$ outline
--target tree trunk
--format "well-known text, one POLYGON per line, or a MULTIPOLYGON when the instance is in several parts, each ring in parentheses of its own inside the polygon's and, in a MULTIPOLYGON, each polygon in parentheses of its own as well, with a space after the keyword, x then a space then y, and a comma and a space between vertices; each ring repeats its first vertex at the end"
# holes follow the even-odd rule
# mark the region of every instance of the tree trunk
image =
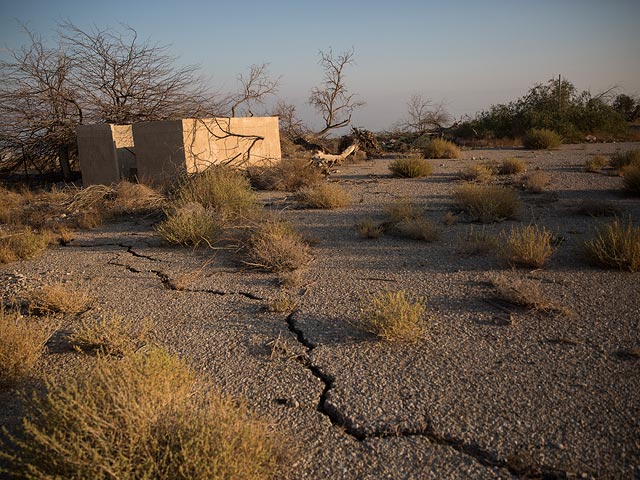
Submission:
POLYGON ((69 148, 67 144, 63 146, 59 147, 58 152, 59 161, 63 178, 66 182, 71 179, 71 174, 69 148))

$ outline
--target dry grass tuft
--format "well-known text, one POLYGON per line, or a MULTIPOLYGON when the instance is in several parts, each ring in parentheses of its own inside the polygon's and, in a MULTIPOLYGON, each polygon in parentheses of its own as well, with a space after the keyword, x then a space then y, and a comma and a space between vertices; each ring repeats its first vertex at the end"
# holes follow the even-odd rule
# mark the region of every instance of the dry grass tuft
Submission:
POLYGON ((331 209, 343 207, 349 204, 350 198, 346 191, 341 187, 334 183, 322 183, 314 186, 305 187, 298 190, 297 199, 307 207, 310 208, 331 209))
POLYGON ((199 479, 266 479, 276 476, 283 449, 281 441, 269 431, 268 426, 248 411, 246 407, 217 392, 180 359, 159 349, 153 349, 146 354, 138 353, 118 361, 108 357, 98 357, 92 367, 85 373, 64 378, 46 377, 46 393, 33 398, 23 423, 23 431, 19 437, 10 437, 4 450, 10 472, 14 476, 33 478, 134 478, 199 479))
POLYGON ((452 159, 459 158, 460 154, 459 148, 452 142, 439 138, 435 138, 428 143, 423 152, 425 158, 438 159, 452 159))
POLYGON ((31 258, 46 248, 52 239, 50 233, 45 231, 37 232, 28 227, 19 227, 21 228, 6 230, 0 230, 0 264, 31 258))
POLYGON ((122 181, 114 186, 114 197, 112 208, 115 214, 119 214, 123 213, 130 214, 140 214, 157 212, 161 211, 165 204, 166 200, 164 196, 152 188, 146 185, 126 181, 122 181))
POLYGON ((8 224, 15 223, 19 223, 21 215, 22 206, 28 201, 24 196, 0 186, 0 223, 8 224))
POLYGON ((620 207, 606 201, 587 200, 583 200, 577 210, 578 214, 595 217, 612 216, 619 216, 622 211, 620 207))
POLYGON ((298 302, 290 295, 285 292, 279 292, 279 294, 273 299, 267 303, 266 307, 269 312, 284 314, 289 314, 293 312, 298 306, 298 302))
POLYGON ((491 276, 488 280, 494 288, 494 294, 500 300, 532 310, 547 313, 559 313, 568 316, 573 316, 573 312, 565 307, 550 301, 542 291, 538 283, 519 276, 502 273, 491 276))
POLYGON ((274 272, 292 271, 307 265, 311 259, 309 245, 297 231, 287 222, 275 220, 266 222, 258 226, 248 240, 246 245, 247 265, 274 272))
POLYGON ((623 180, 624 187, 627 192, 633 195, 640 196, 640 161, 636 164, 632 164, 622 168, 621 173, 623 180))
POLYGON ((356 226, 360 235, 365 238, 370 239, 375 239, 380 237, 384 232, 384 226, 380 224, 376 223, 371 219, 367 218, 358 223, 356 226))
POLYGON ((513 189, 497 186, 483 186, 471 184, 465 184, 458 189, 454 195, 457 205, 469 214, 473 220, 485 223, 489 223, 511 219, 516 217, 521 207, 521 202, 517 193, 513 189))
POLYGON ((498 170, 499 174, 504 175, 523 173, 526 169, 526 164, 523 159, 513 158, 507 158, 502 161, 498 170))
POLYGON ((448 211, 444 214, 442 221, 443 225, 449 226, 453 225, 456 223, 458 219, 457 215, 454 212, 448 211))
POLYGON ((51 334, 53 327, 49 319, 40 319, 22 316, 18 311, 7 311, 4 306, 0 306, 0 385, 11 385, 17 383, 29 373, 39 359, 51 334))
POLYGON ((172 245, 189 246, 198 246, 204 243, 210 246, 217 240, 222 231, 223 227, 222 221, 219 215, 214 211, 205 209, 203 206, 197 203, 188 203, 182 205, 168 215, 166 219, 155 227, 157 233, 163 240, 172 245))
POLYGON ((616 152, 611 158, 610 165, 619 172, 621 172, 623 168, 632 165, 640 166, 640 149, 636 149, 623 152, 616 152))
POLYGON ((437 240, 440 234, 431 221, 424 218, 405 219, 394 225, 390 232, 393 234, 405 238, 427 242, 432 242, 437 240))
POLYGON ((526 176, 524 180, 525 184, 525 188, 528 192, 535 193, 541 193, 549 183, 550 179, 549 175, 545 172, 541 170, 537 170, 530 173, 526 176))
POLYGON ((428 177, 432 172, 433 168, 431 164, 424 159, 408 157, 410 158, 398 158, 392 161, 389 165, 389 169, 395 177, 406 178, 415 178, 428 177))
POLYGON ((561 137, 555 132, 551 130, 534 128, 530 130, 523 136, 522 141, 523 146, 528 149, 534 149, 538 150, 543 149, 553 149, 557 148, 561 145, 562 141, 561 137))
POLYGON ((273 190, 294 192, 302 188, 312 186, 321 182, 323 177, 320 171, 312 165, 308 159, 298 158, 283 159, 280 163, 273 166, 263 167, 251 167, 247 170, 252 187, 261 190, 273 190))
POLYGON ((402 290, 395 292, 384 292, 376 294, 372 298, 362 305, 362 326, 367 330, 385 340, 392 341, 416 341, 422 337, 424 324, 423 318, 426 311, 426 301, 421 298, 412 301, 406 291, 402 290))
POLYGON ((253 218, 260 210, 260 206, 256 201, 255 194, 251 188, 249 181, 243 173, 226 167, 213 166, 202 173, 186 177, 178 186, 172 203, 178 207, 195 203, 199 204, 207 210, 214 211, 223 218, 253 218))
POLYGON ((475 181, 485 183, 490 182, 494 178, 495 174, 494 170, 490 165, 478 163, 474 163, 461 171, 458 175, 458 177, 464 180, 469 181, 475 181))
POLYGON ((416 203, 406 199, 402 199, 387 205, 385 209, 385 214, 389 219, 390 222, 399 222, 407 220, 413 220, 421 218, 424 214, 424 208, 416 203))
POLYGON ((585 243, 585 248, 588 256, 594 264, 607 268, 616 268, 622 270, 628 270, 634 272, 640 270, 640 227, 634 226, 630 218, 624 225, 617 217, 613 222, 602 227, 596 230, 596 237, 592 240, 585 243))
POLYGON ((535 225, 513 227, 508 235, 503 235, 504 239, 504 249, 501 255, 512 265, 539 268, 546 262, 551 255, 553 251, 551 244, 552 234, 543 227, 541 228, 535 225))
POLYGON ((97 319, 81 318, 77 326, 70 335, 69 339, 74 348, 83 352, 93 352, 120 357, 130 354, 146 344, 150 333, 153 327, 153 322, 147 318, 142 321, 135 321, 116 314, 109 314, 97 319))
POLYGON ((597 173, 601 171, 605 167, 608 165, 609 161, 605 156, 601 155, 596 155, 591 158, 585 161, 585 171, 593 173, 597 173))
POLYGON ((86 311, 89 307, 91 302, 91 298, 85 290, 79 290, 70 288, 62 283, 55 283, 53 284, 44 286, 31 292, 27 299, 29 306, 35 311, 47 314, 51 313, 76 314, 86 311))
POLYGON ((497 236, 487 232, 484 226, 480 229, 478 229, 472 225, 471 225, 465 234, 460 240, 458 250, 462 253, 468 255, 484 254, 497 251, 499 245, 499 240, 497 236))

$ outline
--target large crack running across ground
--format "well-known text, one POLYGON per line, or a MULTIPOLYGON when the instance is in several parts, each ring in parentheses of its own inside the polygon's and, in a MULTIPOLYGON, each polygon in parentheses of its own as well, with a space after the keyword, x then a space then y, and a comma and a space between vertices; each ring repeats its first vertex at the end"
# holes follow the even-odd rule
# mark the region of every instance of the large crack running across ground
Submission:
MULTIPOLYGON (((263 301, 263 298, 250 292, 242 291, 227 291, 215 289, 204 289, 182 288, 178 288, 169 274, 164 271, 157 269, 151 269, 141 270, 125 263, 117 262, 115 258, 107 262, 110 265, 122 267, 133 273, 152 273, 156 275, 160 281, 163 287, 169 290, 180 291, 194 293, 207 293, 221 296, 228 295, 238 295, 253 300, 263 301)), ((132 246, 124 244, 116 244, 122 248, 127 248, 126 252, 136 257, 156 262, 164 262, 162 260, 141 254, 133 250, 132 246)))
POLYGON ((426 438, 432 443, 449 447, 460 453, 470 456, 484 466, 491 467, 504 468, 517 477, 526 478, 559 479, 568 478, 569 473, 558 469, 543 465, 528 464, 519 459, 509 459, 505 461, 498 458, 497 455, 475 444, 470 444, 458 439, 440 435, 429 426, 423 429, 387 429, 367 433, 353 425, 349 419, 342 412, 326 401, 328 393, 333 387, 335 379, 325 373, 311 362, 311 353, 317 346, 307 338, 302 330, 297 326, 294 318, 297 310, 287 316, 286 321, 288 328, 295 336, 298 342, 302 344, 307 350, 307 355, 303 357, 296 357, 297 361, 307 369, 324 384, 317 407, 318 411, 329 418, 332 425, 341 427, 346 433, 358 441, 374 438, 411 437, 417 436, 426 438))

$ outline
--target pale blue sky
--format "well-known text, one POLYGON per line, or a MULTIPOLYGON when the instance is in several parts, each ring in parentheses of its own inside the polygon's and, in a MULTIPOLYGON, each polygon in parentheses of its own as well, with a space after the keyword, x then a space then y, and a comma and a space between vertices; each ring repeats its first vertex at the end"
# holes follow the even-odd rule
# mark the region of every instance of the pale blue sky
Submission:
POLYGON ((113 26, 123 21, 137 30, 142 37, 172 45, 172 52, 187 64, 200 64, 216 90, 233 91, 237 74, 253 63, 269 62, 273 76, 282 75, 279 97, 297 105, 305 120, 312 124, 317 118, 305 104, 310 89, 322 80, 317 52, 332 47, 336 53, 354 47, 356 63, 348 72, 348 86, 368 104, 354 115, 354 124, 374 130, 388 128, 405 114, 407 98, 414 92, 437 101, 445 99, 451 114, 474 113, 495 103, 509 101, 522 95, 533 85, 561 73, 580 89, 590 89, 594 94, 616 84, 626 93, 640 95, 640 0, 539 0, 433 1, 429 0, 307 1, 164 1, 0 0, 0 47, 18 48, 25 40, 16 20, 27 24, 30 29, 53 39, 56 25, 67 18, 82 28, 113 26))

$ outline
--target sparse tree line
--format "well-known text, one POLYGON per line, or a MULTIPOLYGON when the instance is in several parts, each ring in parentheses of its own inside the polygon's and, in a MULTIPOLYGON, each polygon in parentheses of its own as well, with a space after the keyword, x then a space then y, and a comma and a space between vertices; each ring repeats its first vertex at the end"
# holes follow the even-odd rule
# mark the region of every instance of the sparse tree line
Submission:
MULTIPOLYGON (((0 171, 9 172, 18 170, 45 172, 59 169, 65 179, 69 179, 77 157, 75 128, 81 124, 105 122, 119 124, 190 117, 199 118, 217 116, 253 115, 256 107, 265 108, 266 98, 277 93, 279 78, 271 77, 267 64, 252 65, 247 73, 238 75, 238 92, 222 95, 213 93, 200 74, 198 65, 180 66, 176 57, 169 54, 168 46, 141 39, 133 28, 124 25, 120 30, 94 28, 86 31, 67 21, 60 25, 55 45, 47 44, 38 34, 25 30, 29 37, 27 45, 9 52, 8 58, 0 62, 0 171)), ((319 132, 314 132, 304 125, 296 115, 295 106, 279 102, 271 113, 281 116, 284 134, 294 138, 323 139, 332 130, 349 125, 353 111, 364 103, 348 90, 344 81, 345 70, 353 61, 353 49, 337 55, 330 49, 328 53, 320 52, 320 63, 325 73, 324 81, 311 91, 309 101, 325 121, 319 132)))
MULTIPOLYGON (((256 108, 280 118, 281 136, 308 149, 322 147, 331 132, 351 125, 353 112, 365 103, 347 87, 345 72, 354 62, 354 49, 337 54, 331 49, 319 52, 319 63, 325 73, 322 82, 311 89, 308 102, 317 111, 323 123, 317 132, 310 128, 297 116, 296 107, 281 100, 267 112, 266 99, 277 94, 280 78, 272 78, 267 64, 252 65, 248 72, 237 76, 238 87, 236 92, 224 95, 213 93, 194 65, 181 66, 166 46, 140 39, 133 28, 124 26, 119 29, 98 29, 84 30, 69 22, 60 25, 55 44, 46 44, 38 34, 25 30, 29 37, 28 44, 11 52, 0 64, 0 171, 60 171, 65 179, 69 179, 77 158, 76 127, 81 124, 106 122, 118 124, 192 117, 253 115, 256 108)), ((444 102, 435 102, 418 94, 411 95, 406 106, 406 116, 391 131, 374 137, 368 130, 353 129, 354 137, 362 143, 374 143, 400 139, 400 143, 429 142, 429 136, 442 135, 462 140, 521 137, 533 127, 553 130, 568 140, 582 140, 586 134, 598 133, 610 136, 622 136, 627 130, 627 123, 640 119, 640 100, 625 94, 615 95, 613 90, 594 96, 589 91, 579 92, 568 80, 552 79, 548 83, 535 85, 524 97, 506 104, 495 105, 471 118, 453 122, 444 102)))

